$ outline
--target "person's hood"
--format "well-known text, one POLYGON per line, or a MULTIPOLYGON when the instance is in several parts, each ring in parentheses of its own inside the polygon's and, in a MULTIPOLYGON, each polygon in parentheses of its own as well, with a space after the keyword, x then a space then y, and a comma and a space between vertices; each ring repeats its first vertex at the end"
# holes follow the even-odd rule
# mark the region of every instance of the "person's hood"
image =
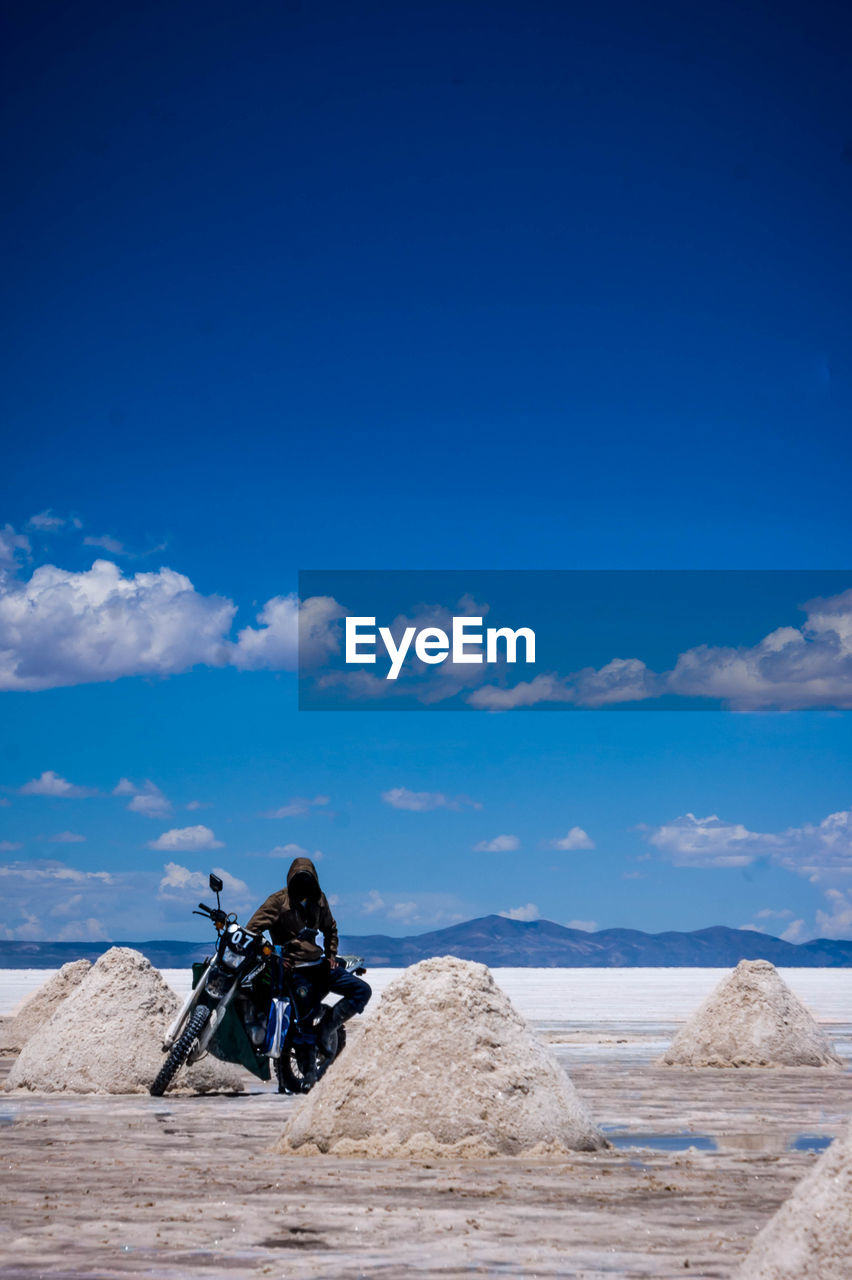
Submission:
POLYGON ((289 887, 294 876, 298 874, 307 874, 316 882, 318 893, 320 889, 318 875, 315 867, 313 863, 310 859, 304 857, 300 857, 293 860, 287 874, 287 886, 289 887))

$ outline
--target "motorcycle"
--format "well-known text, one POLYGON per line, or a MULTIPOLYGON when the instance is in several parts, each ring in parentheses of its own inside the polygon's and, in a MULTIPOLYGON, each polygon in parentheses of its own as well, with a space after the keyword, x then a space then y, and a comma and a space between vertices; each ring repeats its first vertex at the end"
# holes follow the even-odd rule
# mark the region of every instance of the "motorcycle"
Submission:
MULTIPOLYGON (((218 934, 215 955, 193 967, 194 987, 165 1034, 163 1050, 167 1057, 148 1092, 162 1097, 182 1066, 194 1063, 208 1051, 226 1061, 237 1062, 268 1081, 274 1069, 279 1093, 306 1093, 314 1086, 345 1046, 345 1028, 340 1026, 328 1049, 320 1041, 320 1026, 332 978, 328 961, 299 962, 283 947, 274 945, 261 934, 253 934, 239 926, 236 914, 221 909, 222 880, 211 872, 209 883, 218 903, 215 908, 200 902, 194 912, 211 920, 218 934)), ((357 974, 365 973, 362 957, 344 956, 338 961, 357 974)), ((306 929, 299 936, 313 941, 317 931, 306 929)))

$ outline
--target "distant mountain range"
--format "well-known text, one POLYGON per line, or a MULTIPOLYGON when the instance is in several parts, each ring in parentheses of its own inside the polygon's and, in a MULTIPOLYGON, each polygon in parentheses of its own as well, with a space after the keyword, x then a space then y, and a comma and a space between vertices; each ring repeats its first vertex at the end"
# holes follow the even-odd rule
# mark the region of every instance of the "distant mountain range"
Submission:
MULTIPOLYGON (((626 929, 607 929, 592 933, 564 927, 549 921, 519 922, 494 914, 436 931, 399 939, 380 935, 343 937, 340 951, 360 954, 371 967, 403 967, 429 957, 450 954, 496 967, 732 967, 742 959, 764 958, 781 967, 852 967, 852 940, 818 940, 796 945, 762 933, 719 926, 691 932, 673 931, 655 934, 626 929)), ((212 944, 177 941, 110 943, 11 941, 0 940, 0 968, 54 968, 74 958, 96 959, 112 945, 126 945, 142 951, 157 968, 183 968, 211 953, 212 944)))

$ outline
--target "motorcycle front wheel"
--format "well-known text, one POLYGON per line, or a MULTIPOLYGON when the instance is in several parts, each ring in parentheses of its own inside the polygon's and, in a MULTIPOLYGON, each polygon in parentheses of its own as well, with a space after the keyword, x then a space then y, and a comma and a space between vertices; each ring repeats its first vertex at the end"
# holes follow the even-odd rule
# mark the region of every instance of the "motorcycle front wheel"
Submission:
POLYGON ((335 1053, 329 1058, 314 1045, 293 1043, 291 1032, 286 1038, 281 1054, 276 1063, 279 1093, 301 1094, 309 1092, 331 1063, 345 1047, 346 1039, 345 1027, 340 1026, 337 1031, 337 1044, 335 1053))
POLYGON ((163 1095, 180 1068, 186 1061, 199 1036, 203 1030, 210 1016, 210 1009, 205 1006, 199 1006, 194 1010, 184 1031, 173 1046, 163 1066, 149 1089, 150 1095, 158 1097, 163 1095))

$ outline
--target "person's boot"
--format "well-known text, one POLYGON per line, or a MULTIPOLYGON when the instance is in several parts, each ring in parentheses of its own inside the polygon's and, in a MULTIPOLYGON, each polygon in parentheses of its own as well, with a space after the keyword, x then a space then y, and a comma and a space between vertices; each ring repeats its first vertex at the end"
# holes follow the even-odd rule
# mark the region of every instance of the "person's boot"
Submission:
POLYGON ((344 997, 333 1006, 327 1006, 325 1011, 317 1028, 318 1042, 320 1046, 327 1055, 335 1054, 337 1047, 337 1032, 341 1025, 359 1011, 354 1001, 344 997))

